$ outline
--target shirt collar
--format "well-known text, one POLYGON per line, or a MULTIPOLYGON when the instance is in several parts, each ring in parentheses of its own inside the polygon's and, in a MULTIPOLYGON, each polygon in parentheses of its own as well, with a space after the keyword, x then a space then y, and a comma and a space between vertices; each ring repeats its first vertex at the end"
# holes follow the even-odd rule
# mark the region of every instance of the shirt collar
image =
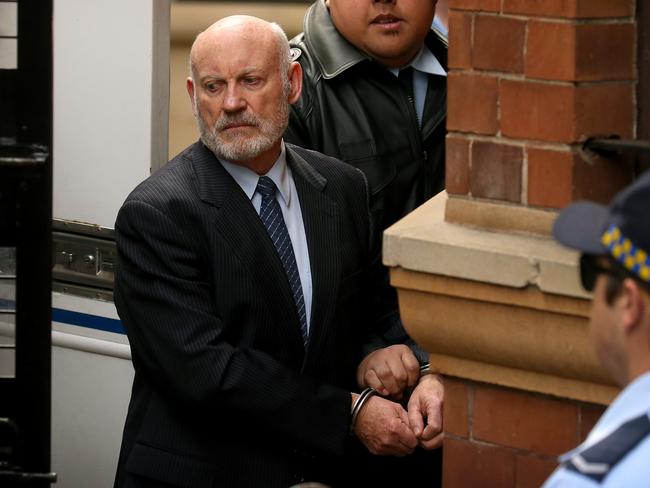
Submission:
POLYGON ((439 61, 427 46, 425 44, 410 64, 410 66, 419 71, 433 75, 446 76, 448 75, 439 61))
POLYGON ((640 415, 650 413, 650 372, 647 372, 637 378, 623 389, 601 417, 593 428, 584 442, 576 448, 560 457, 560 461, 564 462, 569 459, 575 454, 582 451, 606 437, 619 427, 624 422, 640 415))
MULTIPOLYGON (((423 46, 416 56, 408 66, 412 67, 415 70, 432 75, 447 76, 447 73, 439 61, 427 46, 423 44, 423 46)), ((390 70, 396 77, 401 69, 397 68, 391 68, 390 70)))
POLYGON ((437 15, 434 18, 432 27, 435 30, 445 37, 447 38, 448 36, 448 28, 445 27, 440 20, 437 15))
POLYGON ((610 433, 625 421, 630 419, 650 410, 650 371, 643 374, 627 385, 620 393, 601 417, 594 427, 589 435, 588 440, 592 441, 594 437, 596 442, 610 433))
MULTIPOLYGON (((286 206, 290 206, 291 197, 290 170, 286 161, 286 150, 284 142, 282 141, 280 155, 272 167, 266 174, 275 183, 286 206)), ((224 160, 220 160, 222 165, 238 184, 242 189, 249 199, 253 199, 260 175, 249 169, 244 166, 224 160)))

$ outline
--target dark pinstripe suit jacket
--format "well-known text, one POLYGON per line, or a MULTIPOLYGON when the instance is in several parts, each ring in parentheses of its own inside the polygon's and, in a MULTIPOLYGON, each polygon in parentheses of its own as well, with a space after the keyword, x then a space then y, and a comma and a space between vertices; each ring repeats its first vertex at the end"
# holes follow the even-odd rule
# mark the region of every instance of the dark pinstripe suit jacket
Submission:
POLYGON ((348 441, 350 396, 362 341, 373 326, 372 316, 386 315, 370 302, 368 276, 374 254, 370 248, 366 182, 358 170, 326 156, 287 144, 287 155, 301 203, 313 277, 313 301, 310 340, 306 351, 302 344, 299 322, 288 281, 270 238, 249 199, 206 147, 196 142, 132 191, 121 209, 116 222, 118 257, 114 300, 129 337, 136 373, 125 427, 115 486, 256 487, 286 488, 302 477, 331 481, 348 441))

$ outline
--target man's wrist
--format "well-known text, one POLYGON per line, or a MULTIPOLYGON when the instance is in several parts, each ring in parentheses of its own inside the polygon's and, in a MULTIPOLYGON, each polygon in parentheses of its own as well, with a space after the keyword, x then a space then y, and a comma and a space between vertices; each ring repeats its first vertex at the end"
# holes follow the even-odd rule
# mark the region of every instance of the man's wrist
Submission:
POLYGON ((418 380, 418 384, 426 378, 435 379, 441 384, 443 384, 442 377, 436 372, 431 369, 428 362, 420 366, 420 376, 418 380))
POLYGON ((361 411, 368 400, 373 396, 377 394, 376 389, 369 387, 364 389, 361 394, 352 393, 352 407, 351 411, 350 434, 354 434, 354 428, 358 417, 361 411))

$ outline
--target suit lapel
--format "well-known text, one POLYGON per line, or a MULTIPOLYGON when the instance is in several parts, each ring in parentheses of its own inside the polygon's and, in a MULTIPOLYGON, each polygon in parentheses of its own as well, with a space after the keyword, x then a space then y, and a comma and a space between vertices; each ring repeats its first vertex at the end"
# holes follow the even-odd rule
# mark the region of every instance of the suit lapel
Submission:
POLYGON ((316 360, 330 330, 327 326, 335 309, 340 271, 340 263, 337 247, 339 242, 338 211, 336 203, 323 193, 327 181, 303 159, 287 145, 287 161, 291 168, 300 203, 307 241, 312 278, 312 309, 310 325, 310 337, 303 368, 307 368, 316 360))
POLYGON ((193 161, 198 181, 200 198, 207 204, 216 208, 214 220, 215 229, 220 235, 250 274, 254 288, 260 290, 259 299, 267 302, 278 322, 278 333, 287 338, 296 354, 301 355, 304 351, 299 322, 287 277, 281 262, 265 227, 247 196, 211 152, 198 142, 193 161))

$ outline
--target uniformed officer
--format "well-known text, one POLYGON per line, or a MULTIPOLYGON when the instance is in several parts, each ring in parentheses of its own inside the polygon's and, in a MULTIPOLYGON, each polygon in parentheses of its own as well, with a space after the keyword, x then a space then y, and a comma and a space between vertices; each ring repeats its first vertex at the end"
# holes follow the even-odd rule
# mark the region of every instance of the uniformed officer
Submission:
POLYGON ((583 444, 560 458, 561 465, 546 482, 545 487, 623 487, 650 486, 650 173, 646 173, 633 184, 617 195, 609 207, 589 202, 575 203, 561 213, 555 223, 553 231, 556 238, 562 243, 581 252, 580 269, 582 284, 586 290, 594 292, 590 315, 590 336, 600 361, 615 381, 624 388, 592 430, 583 444))

